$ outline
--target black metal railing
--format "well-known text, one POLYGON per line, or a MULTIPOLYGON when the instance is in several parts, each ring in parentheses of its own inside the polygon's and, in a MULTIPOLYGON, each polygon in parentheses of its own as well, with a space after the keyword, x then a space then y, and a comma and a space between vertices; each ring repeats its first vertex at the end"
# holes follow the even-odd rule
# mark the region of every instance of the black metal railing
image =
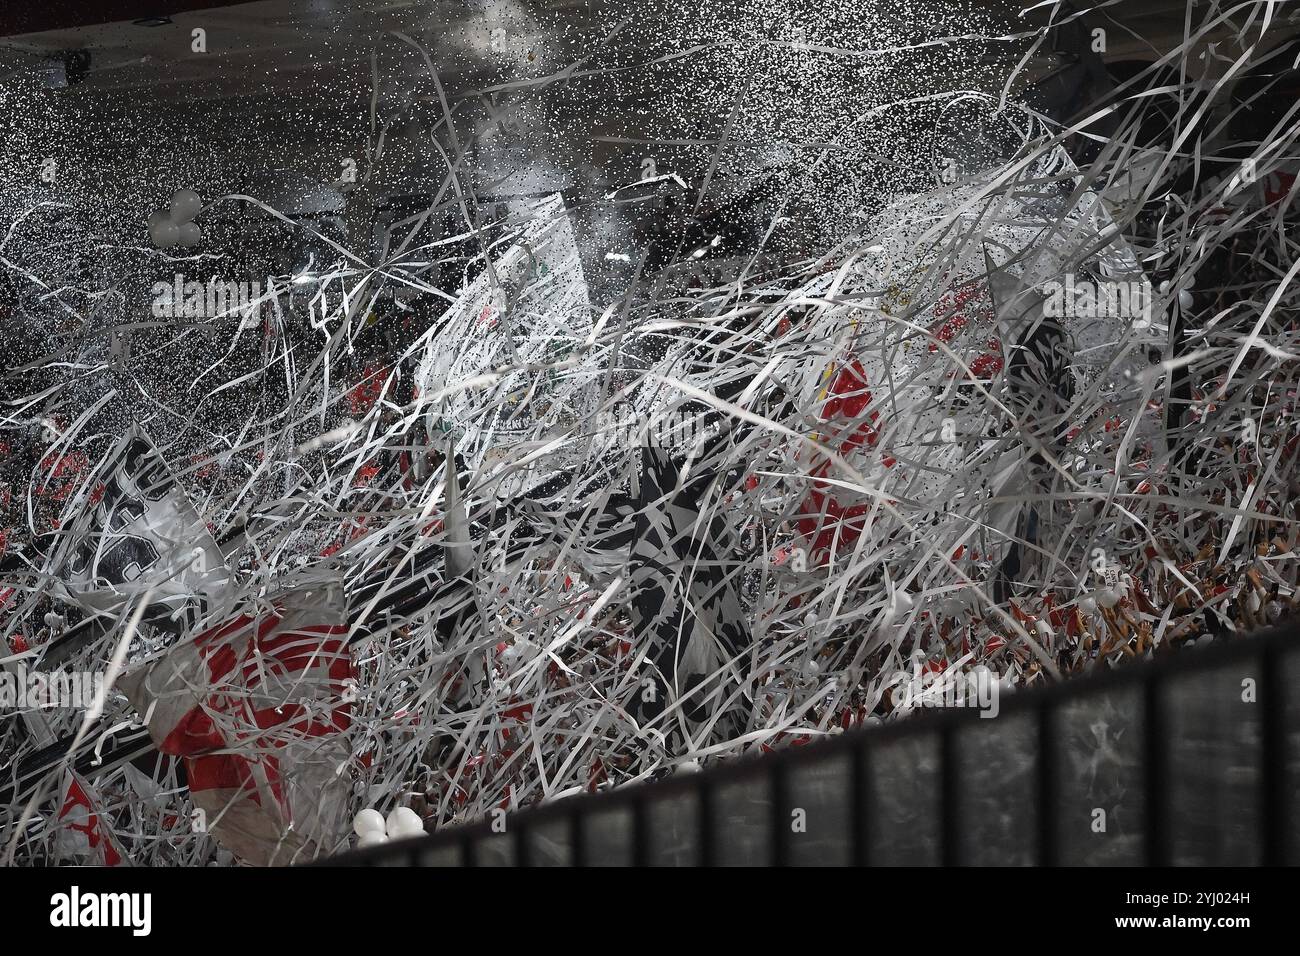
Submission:
POLYGON ((1255 636, 1218 643, 1046 687, 1002 696, 995 720, 964 709, 932 710, 911 718, 695 773, 563 800, 418 838, 320 860, 324 865, 411 866, 445 865, 982 864, 1283 864, 1292 859, 1299 826, 1289 812, 1300 763, 1300 717, 1289 689, 1300 675, 1300 627, 1293 624, 1255 636))

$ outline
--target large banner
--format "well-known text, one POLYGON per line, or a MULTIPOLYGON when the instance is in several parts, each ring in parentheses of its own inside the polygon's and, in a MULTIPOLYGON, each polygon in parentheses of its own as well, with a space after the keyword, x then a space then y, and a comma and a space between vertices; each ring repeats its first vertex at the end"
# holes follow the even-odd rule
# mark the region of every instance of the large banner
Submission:
POLYGON ((210 599, 225 587, 229 576, 225 561, 212 536, 153 445, 141 429, 133 425, 72 502, 62 523, 63 541, 56 558, 56 578, 64 599, 95 611, 112 612, 152 588, 151 602, 178 610, 196 599, 210 599))

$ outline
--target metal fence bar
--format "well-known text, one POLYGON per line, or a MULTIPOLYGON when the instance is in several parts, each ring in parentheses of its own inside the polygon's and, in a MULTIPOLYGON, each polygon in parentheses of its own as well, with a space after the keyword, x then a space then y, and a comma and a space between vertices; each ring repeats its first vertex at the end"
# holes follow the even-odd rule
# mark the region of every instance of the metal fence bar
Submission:
POLYGON ((1260 686, 1259 691, 1262 707, 1261 745, 1260 752, 1261 808, 1261 862, 1268 867, 1286 865, 1289 855, 1288 771, 1286 745, 1284 676, 1281 672, 1283 661, 1275 643, 1265 647, 1261 656, 1260 686))
POLYGON ((524 867, 530 866, 532 862, 532 857, 530 841, 531 827, 528 822, 526 814, 521 814, 518 820, 510 826, 514 836, 514 842, 515 862, 517 866, 524 867))
POLYGON ((791 822, 788 812, 789 799, 788 776, 788 768, 784 762, 777 762, 770 765, 767 770, 771 804, 770 825, 771 866, 780 867, 789 865, 789 858, 791 831, 791 822))
POLYGON ((569 818, 570 850, 570 864, 574 867, 583 867, 587 865, 586 843, 584 825, 584 816, 579 806, 573 806, 569 818))
POLYGON ((649 827, 648 815, 649 817, 648 803, 643 793, 632 804, 633 819, 632 824, 632 866, 637 867, 646 866, 648 859, 649 827))
POLYGON ((1167 866, 1171 857, 1168 791, 1168 769, 1163 689, 1164 683, 1159 674, 1152 672, 1143 686, 1142 706, 1143 724, 1144 822, 1143 830, 1144 838, 1145 862, 1147 866, 1167 866))
POLYGON ((1059 860, 1058 825, 1055 811, 1058 805, 1059 793, 1059 773, 1056 730, 1056 707, 1049 701, 1044 701, 1037 714, 1036 804, 1037 808, 1037 861, 1040 866, 1055 866, 1059 860))
POLYGON ((944 866, 959 866, 962 856, 960 821, 960 804, 961 798, 959 756, 956 749, 956 730, 953 722, 944 722, 939 732, 940 768, 940 847, 941 861, 944 866))
POLYGON ((710 775, 700 773, 698 777, 697 785, 698 839, 698 862, 701 867, 713 866, 715 860, 714 830, 713 821, 714 806, 713 793, 713 782, 710 775))
POLYGON ((872 814, 870 748, 865 741, 860 741, 851 750, 851 765, 850 826, 852 853, 850 863, 855 866, 869 866, 871 861, 871 818, 872 814))

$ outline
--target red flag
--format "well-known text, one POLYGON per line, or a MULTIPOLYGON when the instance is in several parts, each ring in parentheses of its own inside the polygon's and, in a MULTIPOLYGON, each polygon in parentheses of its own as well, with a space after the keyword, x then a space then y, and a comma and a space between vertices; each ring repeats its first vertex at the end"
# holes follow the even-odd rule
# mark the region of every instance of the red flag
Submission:
POLYGON ((73 771, 69 770, 65 779, 58 817, 59 827, 56 837, 56 849, 60 856, 73 858, 83 864, 115 866, 124 864, 124 858, 108 824, 99 808, 99 798, 90 784, 73 771))
POLYGON ((144 717, 151 736, 163 753, 184 757, 197 826, 208 828, 216 840, 246 862, 263 865, 291 863, 332 851, 347 830, 348 762, 351 751, 342 733, 350 727, 350 706, 355 670, 346 642, 347 626, 339 597, 319 591, 294 591, 273 600, 271 610, 242 615, 169 650, 161 658, 121 679, 120 686, 144 717))

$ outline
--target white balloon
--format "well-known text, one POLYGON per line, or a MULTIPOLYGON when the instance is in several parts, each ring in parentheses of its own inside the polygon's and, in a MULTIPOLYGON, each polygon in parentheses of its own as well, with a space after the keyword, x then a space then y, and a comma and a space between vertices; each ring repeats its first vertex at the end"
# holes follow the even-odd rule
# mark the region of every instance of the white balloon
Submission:
POLYGON ((1186 289, 1180 290, 1178 298, 1180 307, 1185 310, 1191 309, 1194 303, 1194 299, 1191 292, 1186 289))
POLYGON ((399 807, 391 811, 387 819, 386 830, 389 839, 398 839, 412 836, 421 835, 425 832, 422 819, 410 807, 399 807))
POLYGON ((202 208, 202 201, 198 194, 192 189, 181 189, 175 193, 171 201, 170 208, 172 219, 178 223, 186 223, 191 221, 198 215, 202 208))
POLYGON ((193 247, 198 245, 202 239, 202 233, 200 227, 196 224, 192 222, 185 222, 179 226, 179 245, 186 247, 193 247))
POLYGON ((359 836, 357 844, 359 848, 363 848, 386 843, 388 838, 383 832, 373 831, 367 831, 359 836))
POLYGON ((164 224, 172 221, 169 210, 164 209, 160 209, 151 214, 148 220, 148 226, 151 231, 156 228, 164 224))
POLYGON ((376 832, 381 834, 385 833, 385 823, 383 815, 377 810, 372 808, 367 808, 360 811, 354 819, 353 828, 358 837, 368 832, 376 832))
POLYGON ((158 248, 169 248, 178 244, 180 240, 180 231, 176 224, 168 220, 150 229, 151 239, 158 248))

